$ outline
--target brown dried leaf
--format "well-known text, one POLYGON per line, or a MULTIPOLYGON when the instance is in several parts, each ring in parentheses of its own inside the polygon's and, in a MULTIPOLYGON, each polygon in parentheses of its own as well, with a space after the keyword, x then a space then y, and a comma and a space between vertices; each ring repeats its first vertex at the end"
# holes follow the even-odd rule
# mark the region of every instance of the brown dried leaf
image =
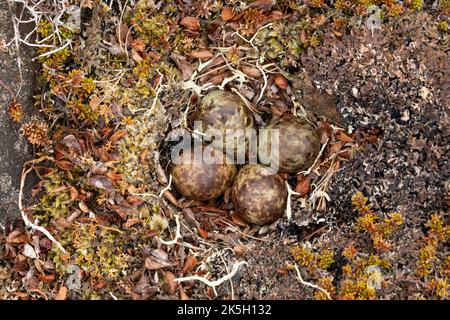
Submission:
POLYGON ((355 135, 349 135, 341 131, 339 131, 339 132, 336 137, 337 137, 338 140, 345 142, 353 142, 354 140, 353 136, 355 135))
POLYGON ((72 186, 69 189, 70 193, 71 201, 75 201, 78 197, 79 194, 76 188, 72 186))
POLYGON ((234 9, 230 7, 226 7, 222 9, 221 13, 221 17, 223 21, 227 21, 233 18, 235 15, 234 9))
POLYGON ((233 248, 233 250, 237 255, 242 257, 248 252, 249 248, 248 246, 244 245, 235 245, 233 248))
POLYGON ((191 31, 199 31, 201 28, 198 18, 189 16, 183 18, 180 23, 182 26, 191 31))
POLYGON ((310 186, 311 178, 308 176, 299 175, 297 178, 298 182, 295 189, 295 192, 297 192, 301 195, 299 196, 304 196, 309 193, 310 189, 310 186))
POLYGON ((110 138, 109 141, 113 143, 121 139, 128 134, 127 130, 119 130, 113 134, 110 138))
POLYGON ((180 70, 182 75, 182 79, 185 81, 189 79, 193 73, 194 69, 184 56, 175 54, 173 54, 169 57, 176 63, 178 69, 180 70))
POLYGON ((179 288, 180 294, 180 300, 189 300, 189 296, 184 292, 184 290, 180 284, 179 288))
POLYGON ((286 89, 288 87, 288 83, 287 79, 283 76, 279 74, 277 75, 276 75, 274 80, 277 86, 282 89, 286 89))
POLYGON ((89 182, 97 188, 109 191, 113 191, 114 190, 114 186, 112 180, 109 178, 105 176, 99 175, 98 175, 91 177, 89 180, 89 182))
POLYGON ((209 237, 209 233, 207 231, 200 227, 198 227, 198 230, 201 237, 205 239, 209 237))
POLYGON ((116 36, 119 42, 124 43, 126 42, 126 40, 129 30, 128 26, 126 24, 122 24, 116 28, 116 36))
POLYGON ((178 286, 178 282, 174 280, 176 279, 176 278, 172 272, 168 271, 166 272, 165 273, 165 279, 166 279, 169 290, 169 291, 171 294, 175 294, 176 290, 178 286))
POLYGON ((329 144, 328 149, 331 154, 334 153, 335 153, 339 152, 342 148, 344 144, 344 142, 335 142, 337 143, 329 144))
POLYGON ((79 202, 79 207, 81 211, 85 213, 89 213, 90 211, 90 210, 86 204, 82 201, 79 202))
POLYGON ((241 66, 241 71, 250 77, 255 78, 257 78, 261 76, 261 72, 258 68, 250 66, 244 65, 241 66))
POLYGON ((62 159, 60 160, 56 160, 55 162, 59 168, 66 171, 70 171, 72 170, 74 166, 70 160, 66 160, 62 159))
POLYGON ((184 265, 181 271, 183 274, 187 273, 193 269, 197 264, 198 262, 196 257, 192 256, 188 256, 185 261, 184 265))
POLYGON ((145 261, 145 268, 149 270, 158 270, 169 267, 174 266, 174 264, 169 262, 165 261, 152 257, 147 257, 145 261))
POLYGON ((320 143, 323 144, 329 139, 331 138, 332 132, 333 130, 330 124, 326 122, 321 121, 318 130, 320 138, 320 143))
POLYGON ((246 227, 248 225, 244 219, 238 214, 234 214, 232 215, 231 216, 232 220, 234 223, 243 227, 246 227))
POLYGON ((344 121, 341 115, 337 110, 335 98, 325 92, 323 92, 316 88, 315 86, 302 83, 301 88, 303 95, 299 99, 302 105, 310 111, 317 114, 325 117, 335 123, 341 126, 345 125, 344 121))
POLYGON ((201 50, 199 51, 194 51, 190 53, 190 57, 193 58, 203 60, 208 60, 214 57, 213 53, 208 50, 201 50))
POLYGON ((55 300, 66 300, 68 291, 67 287, 63 286, 61 286, 55 298, 55 300))

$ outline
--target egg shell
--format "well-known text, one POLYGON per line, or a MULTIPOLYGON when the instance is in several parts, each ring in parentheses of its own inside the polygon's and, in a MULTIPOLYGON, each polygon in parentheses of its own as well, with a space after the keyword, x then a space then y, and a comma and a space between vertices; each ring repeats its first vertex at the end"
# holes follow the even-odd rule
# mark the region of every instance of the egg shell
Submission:
POLYGON ((203 201, 214 199, 223 194, 228 187, 230 187, 237 172, 236 166, 221 152, 211 147, 208 147, 198 152, 202 155, 202 159, 198 159, 194 156, 194 152, 184 152, 175 160, 180 163, 172 165, 171 172, 175 189, 183 196, 188 199, 203 201), (203 159, 210 155, 209 159, 207 164, 203 159))
POLYGON ((288 191, 285 182, 282 178, 267 167, 259 164, 250 164, 243 167, 238 173, 233 184, 232 191, 232 198, 236 212, 240 214, 246 221, 258 225, 262 225, 274 222, 283 215, 286 207, 288 191))
POLYGON ((260 133, 259 140, 258 154, 260 162, 267 165, 278 162, 279 172, 286 173, 297 173, 300 171, 308 169, 314 162, 320 151, 320 138, 316 129, 310 124, 306 120, 291 116, 272 121, 266 129, 260 133), (276 137, 274 130, 278 130, 278 143, 274 140, 274 146, 272 143, 272 136, 276 137), (271 153, 272 144, 276 150, 278 146, 278 153, 271 153))

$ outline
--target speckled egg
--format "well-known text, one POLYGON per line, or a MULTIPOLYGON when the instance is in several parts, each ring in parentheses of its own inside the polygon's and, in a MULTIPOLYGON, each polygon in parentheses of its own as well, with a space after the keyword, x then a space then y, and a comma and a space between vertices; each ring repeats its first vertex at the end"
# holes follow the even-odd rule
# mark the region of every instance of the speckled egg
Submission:
POLYGON ((291 116, 272 121, 264 131, 260 132, 258 152, 259 160, 262 164, 271 165, 278 160, 279 171, 285 173, 296 173, 300 171, 308 169, 314 162, 320 151, 320 138, 316 129, 305 120, 291 116), (278 154, 270 152, 272 145, 276 148, 278 147, 278 154), (275 138, 272 142, 272 136, 277 137, 274 130, 278 130, 278 145, 275 138))
POLYGON ((232 198, 236 211, 247 221, 254 224, 261 225, 267 224, 273 222, 282 216, 285 210, 286 206, 288 192, 284 181, 280 176, 265 166, 257 164, 251 164, 243 167, 238 173, 233 184, 232 191, 232 198))
POLYGON ((174 163, 171 168, 172 181, 175 188, 181 195, 188 199, 204 201, 214 199, 221 195, 232 183, 237 171, 236 166, 221 152, 210 147, 199 150, 199 154, 203 157, 194 157, 194 152, 183 152, 180 156, 173 160, 174 163))
POLYGON ((253 117, 243 101, 238 95, 230 92, 220 90, 216 90, 209 93, 202 98, 199 109, 194 121, 201 121, 203 125, 201 130, 206 134, 216 138, 212 142, 212 146, 224 150, 228 150, 232 151, 236 154, 247 151, 248 140, 243 129, 253 128, 253 117), (241 131, 225 131, 228 129, 241 129, 241 131))

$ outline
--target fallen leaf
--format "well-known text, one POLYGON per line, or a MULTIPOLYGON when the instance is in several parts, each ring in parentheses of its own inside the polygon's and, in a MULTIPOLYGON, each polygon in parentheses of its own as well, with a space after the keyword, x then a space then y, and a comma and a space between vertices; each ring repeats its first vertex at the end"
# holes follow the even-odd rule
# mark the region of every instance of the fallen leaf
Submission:
POLYGON ((329 144, 328 149, 331 154, 334 153, 336 153, 341 150, 344 144, 344 142, 335 142, 337 143, 329 144))
POLYGON ((309 193, 310 189, 310 183, 311 179, 309 176, 305 176, 301 175, 297 177, 298 182, 295 188, 295 192, 297 192, 301 195, 299 196, 304 196, 309 193))
POLYGON ((201 237, 205 239, 209 237, 209 235, 207 231, 200 227, 198 227, 199 235, 200 233, 201 237))
POLYGON ((339 133, 337 135, 337 139, 344 142, 353 142, 354 140, 353 135, 349 135, 341 131, 339 131, 339 133))
POLYGON ((257 78, 261 76, 262 75, 260 70, 258 68, 250 66, 244 65, 241 66, 241 71, 250 77, 255 78, 257 78))
POLYGON ((54 281, 56 277, 57 276, 53 273, 54 274, 42 275, 38 275, 39 279, 44 282, 49 283, 54 281))
POLYGON ((78 197, 79 194, 76 188, 72 186, 69 189, 70 193, 71 201, 75 201, 78 197))
POLYGON ((25 256, 32 259, 36 259, 38 257, 35 250, 34 249, 29 243, 25 244, 24 249, 22 253, 25 256))
POLYGON ((68 291, 67 287, 63 286, 61 286, 55 298, 55 300, 66 300, 68 291))
POLYGON ((183 274, 187 273, 193 269, 197 264, 197 259, 193 256, 188 256, 185 261, 184 265, 181 271, 183 274))
POLYGON ((179 286, 180 290, 179 289, 180 293, 180 300, 189 300, 189 297, 188 296, 184 291, 181 285, 179 286))
POLYGON ((72 170, 74 166, 70 160, 59 160, 55 161, 58 167, 63 170, 68 171, 72 170))
POLYGON ((202 60, 208 60, 214 57, 213 53, 208 50, 201 50, 199 51, 194 51, 190 53, 190 57, 202 60))
POLYGON ((108 177, 100 175, 98 175, 91 177, 89 180, 89 182, 97 188, 109 191, 113 191, 114 189, 114 187, 112 181, 108 177))
POLYGON ((147 257, 145 261, 145 268, 149 270, 158 270, 169 267, 174 266, 174 264, 169 262, 165 261, 152 257, 147 257))
POLYGON ((279 74, 277 75, 276 75, 274 80, 277 86, 282 89, 286 89, 288 87, 288 83, 287 79, 283 76, 279 74))
POLYGON ((195 70, 193 66, 187 61, 186 57, 182 56, 183 55, 172 54, 170 57, 172 61, 176 64, 177 68, 181 71, 183 81, 184 80, 185 81, 189 79, 195 70))
POLYGON ((269 11, 272 7, 272 6, 276 4, 276 0, 258 0, 253 2, 248 6, 250 7, 259 9, 263 11, 269 11))
POLYGON ((169 291, 171 294, 175 294, 176 290, 178 286, 178 282, 174 280, 176 279, 176 278, 172 272, 168 271, 166 272, 165 273, 165 279, 166 279, 169 290, 169 291))
POLYGON ((320 142, 321 144, 325 144, 326 141, 331 138, 332 132, 333 130, 331 126, 328 122, 325 122, 321 121, 319 125, 318 131, 320 138, 320 142))
POLYGON ((226 7, 222 9, 221 13, 221 17, 223 21, 227 21, 233 18, 235 15, 234 9, 230 7, 226 7))
POLYGON ((82 201, 79 202, 79 207, 81 211, 85 213, 89 213, 91 211, 86 204, 82 201))
POLYGON ((242 257, 243 256, 248 252, 249 248, 248 246, 244 245, 235 245, 233 248, 233 250, 237 255, 242 257))
POLYGON ((113 134, 110 138, 109 141, 112 142, 112 143, 121 139, 125 136, 126 136, 128 132, 126 131, 128 130, 119 130, 113 134))
POLYGON ((246 227, 248 225, 246 221, 238 214, 234 214, 232 215, 231 216, 232 220, 234 223, 243 227, 246 227))
POLYGON ((191 31, 199 31, 201 28, 198 18, 189 16, 183 18, 180 23, 182 26, 191 31))
POLYGON ((117 40, 122 43, 125 43, 126 41, 127 35, 128 37, 129 30, 128 26, 126 24, 122 24, 116 28, 116 32, 117 40))

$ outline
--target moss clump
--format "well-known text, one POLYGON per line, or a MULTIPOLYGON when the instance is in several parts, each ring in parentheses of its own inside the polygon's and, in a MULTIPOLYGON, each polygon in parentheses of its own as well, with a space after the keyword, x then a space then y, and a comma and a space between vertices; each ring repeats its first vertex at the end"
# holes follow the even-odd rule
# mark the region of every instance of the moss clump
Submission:
MULTIPOLYGON (((384 274, 391 270, 393 262, 389 260, 391 247, 387 239, 404 223, 404 217, 399 213, 394 213, 383 219, 374 211, 368 202, 368 198, 358 192, 353 196, 352 201, 354 207, 360 214, 355 224, 355 230, 369 235, 373 247, 376 251, 367 253, 361 252, 350 242, 338 256, 332 249, 326 249, 316 252, 304 245, 294 247, 291 252, 295 261, 299 263, 300 267, 307 269, 310 277, 316 280, 319 285, 330 294, 332 298, 349 300, 362 299, 374 299, 378 297, 377 290, 382 288, 384 281, 384 274), (334 282, 330 270, 337 258, 345 262, 342 266, 342 278, 334 282)), ((315 299, 328 299, 327 295, 318 289, 315 293, 315 299)))

